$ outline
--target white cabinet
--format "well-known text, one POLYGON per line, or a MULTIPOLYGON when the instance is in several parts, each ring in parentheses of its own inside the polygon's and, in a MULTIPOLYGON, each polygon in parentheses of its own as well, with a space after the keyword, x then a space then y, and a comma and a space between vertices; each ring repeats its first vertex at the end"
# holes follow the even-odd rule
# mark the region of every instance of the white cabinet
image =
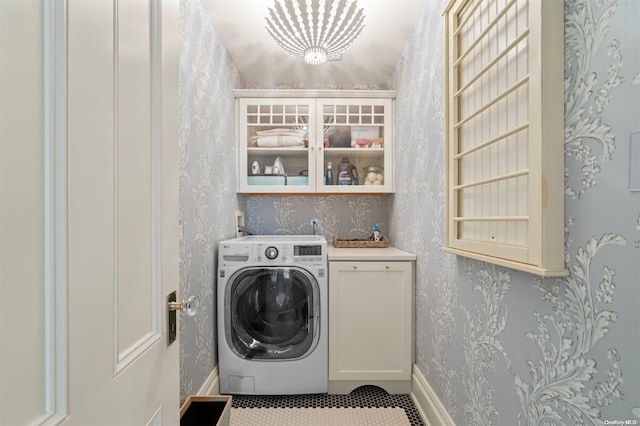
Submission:
POLYGON ((376 385, 391 393, 410 393, 413 346, 413 294, 413 261, 330 261, 329 268, 329 393, 345 394, 362 385, 376 385))
POLYGON ((380 194, 394 192, 393 149, 393 91, 370 91, 236 90, 238 123, 237 136, 238 166, 237 191, 241 193, 275 193, 380 194), (344 158, 355 167, 358 175, 354 185, 338 185, 339 166, 344 158), (329 163, 333 164, 333 182, 327 185, 326 172, 329 163))

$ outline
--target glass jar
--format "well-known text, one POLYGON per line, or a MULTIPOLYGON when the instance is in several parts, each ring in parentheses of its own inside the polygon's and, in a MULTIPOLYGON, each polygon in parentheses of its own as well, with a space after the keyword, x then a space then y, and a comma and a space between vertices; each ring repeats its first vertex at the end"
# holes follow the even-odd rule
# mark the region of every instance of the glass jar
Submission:
POLYGON ((384 185, 384 169, 380 166, 375 165, 371 165, 363 169, 361 185, 384 185))

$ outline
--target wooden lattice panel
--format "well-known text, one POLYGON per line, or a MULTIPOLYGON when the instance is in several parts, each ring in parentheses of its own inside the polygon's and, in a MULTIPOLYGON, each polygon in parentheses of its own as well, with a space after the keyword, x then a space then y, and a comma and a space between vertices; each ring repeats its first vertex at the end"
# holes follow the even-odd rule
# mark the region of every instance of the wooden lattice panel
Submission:
MULTIPOLYGON (((543 217, 549 216, 546 186, 552 181, 554 188, 553 206, 563 212, 561 189, 562 181, 562 93, 546 93, 555 85, 562 87, 562 55, 553 52, 546 56, 548 49, 562 49, 562 6, 559 10, 559 37, 553 29, 543 37, 541 24, 558 11, 552 0, 453 0, 447 9, 447 165, 448 169, 447 248, 485 260, 497 259, 497 263, 509 264, 515 262, 525 264, 519 269, 532 270, 543 269, 542 275, 564 274, 563 261, 554 260, 551 267, 542 265, 549 257, 545 239, 551 231, 542 229, 543 217), (559 73, 553 77, 556 83, 542 85, 543 77, 549 71, 559 73), (553 69, 542 71, 542 60, 553 69), (542 118, 549 114, 557 114, 548 122, 542 118), (551 135, 555 140, 543 140, 543 134, 551 135), (552 143, 557 145, 549 151, 552 143), (554 167, 542 163, 550 162, 554 167), (546 269, 563 271, 551 272, 546 269)), ((555 236, 551 240, 555 246, 563 241, 555 236)), ((562 230, 563 216, 559 223, 562 230)))

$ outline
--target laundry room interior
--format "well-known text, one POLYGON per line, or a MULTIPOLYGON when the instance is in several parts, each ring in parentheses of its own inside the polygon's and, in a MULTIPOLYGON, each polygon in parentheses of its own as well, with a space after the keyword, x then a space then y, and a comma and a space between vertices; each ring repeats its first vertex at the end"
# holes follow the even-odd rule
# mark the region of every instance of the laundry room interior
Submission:
MULTIPOLYGON (((560 218, 551 238, 560 239, 559 257, 564 271, 546 274, 510 267, 508 262, 459 255, 449 247, 445 232, 449 222, 447 143, 447 85, 454 75, 447 72, 444 14, 449 0, 406 1, 417 12, 393 66, 375 81, 358 81, 359 69, 340 70, 340 61, 310 66, 284 52, 276 60, 291 61, 291 81, 273 81, 265 70, 262 80, 244 78, 223 39, 222 33, 244 39, 254 31, 238 17, 234 28, 216 27, 217 9, 228 7, 222 0, 180 0, 179 109, 180 181, 180 294, 198 299, 197 315, 180 319, 180 398, 219 391, 217 281, 219 243, 237 236, 239 219, 245 234, 295 236, 324 235, 330 247, 335 237, 346 240, 369 240, 376 225, 389 246, 412 255, 411 290, 411 358, 410 391, 424 419, 432 423, 451 421, 456 424, 596 424, 616 420, 640 422, 640 216, 640 34, 636 26, 640 16, 640 2, 633 0, 564 0, 563 35, 558 45, 564 70, 559 91, 564 110, 559 139, 551 141, 564 152, 564 164, 553 181, 540 184, 561 196, 558 210, 541 214, 545 223, 560 218), (238 100, 243 92, 274 91, 393 92, 392 122, 384 124, 393 130, 392 160, 393 187, 384 193, 319 191, 315 193, 239 191, 239 169, 237 137, 239 131, 238 100), (295 71, 304 66, 331 67, 335 81, 320 72, 317 80, 296 81, 295 71)), ((269 38, 253 40, 241 55, 245 64, 260 61, 262 43, 276 43, 269 38)), ((369 340, 365 351, 374 356, 387 342, 369 340)), ((405 1, 374 1, 392 9, 405 1)), ((381 43, 366 54, 372 57, 388 47, 381 43)), ((507 5, 508 0, 485 0, 492 4, 507 5)), ((368 30, 384 33, 383 25, 368 30)), ((531 168, 546 168, 545 160, 531 168)), ((368 0, 359 0, 365 11, 368 0)))

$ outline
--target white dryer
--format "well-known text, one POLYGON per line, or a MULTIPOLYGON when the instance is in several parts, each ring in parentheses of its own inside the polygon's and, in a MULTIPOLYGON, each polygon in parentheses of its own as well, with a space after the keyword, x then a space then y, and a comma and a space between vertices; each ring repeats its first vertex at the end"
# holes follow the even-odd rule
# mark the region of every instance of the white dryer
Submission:
POLYGON ((219 246, 217 279, 218 343, 218 360, 220 392, 224 394, 244 394, 269 395, 326 393, 328 389, 328 327, 327 242, 323 236, 305 236, 249 236, 220 242, 219 246))

